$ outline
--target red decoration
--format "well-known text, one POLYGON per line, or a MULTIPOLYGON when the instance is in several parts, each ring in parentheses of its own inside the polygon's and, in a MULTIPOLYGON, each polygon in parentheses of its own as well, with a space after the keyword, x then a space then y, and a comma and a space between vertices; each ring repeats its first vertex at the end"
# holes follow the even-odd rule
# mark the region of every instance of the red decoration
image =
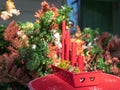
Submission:
POLYGON ((65 52, 65 35, 66 25, 66 21, 63 21, 62 24, 62 60, 64 60, 65 52))
POLYGON ((99 81, 99 78, 98 73, 102 73, 100 72, 95 71, 93 72, 83 72, 75 74, 76 73, 72 73, 63 69, 59 68, 55 66, 52 66, 55 76, 56 75, 68 83, 74 87, 87 86, 89 86, 98 85, 99 81))
POLYGON ((82 72, 84 69, 84 57, 82 56, 78 56, 78 66, 82 72))
POLYGON ((30 82, 29 82, 28 86, 30 90, 54 90, 52 89, 57 90, 119 90, 120 88, 120 78, 116 76, 100 72, 83 72, 79 74, 74 74, 66 71, 59 68, 54 67, 56 68, 52 69, 54 70, 54 74, 43 76, 45 77, 37 78, 35 79, 30 82))
POLYGON ((72 66, 74 66, 76 62, 76 43, 74 42, 72 42, 72 66))
POLYGON ((70 56, 70 31, 68 29, 66 32, 66 41, 65 39, 66 43, 66 56, 65 54, 66 58, 64 59, 69 60, 70 59, 69 54, 70 56))

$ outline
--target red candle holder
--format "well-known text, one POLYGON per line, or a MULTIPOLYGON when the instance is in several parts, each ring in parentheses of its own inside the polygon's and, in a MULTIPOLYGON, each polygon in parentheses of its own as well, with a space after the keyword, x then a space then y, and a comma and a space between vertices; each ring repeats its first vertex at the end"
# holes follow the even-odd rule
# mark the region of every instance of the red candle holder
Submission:
POLYGON ((100 73, 102 72, 98 71, 100 72, 96 71, 88 72, 83 72, 76 74, 73 73, 60 68, 53 65, 52 66, 52 67, 54 74, 68 83, 74 87, 76 87, 74 88, 85 86, 83 87, 88 86, 95 86, 99 84, 99 77, 100 79, 99 74, 100 73))

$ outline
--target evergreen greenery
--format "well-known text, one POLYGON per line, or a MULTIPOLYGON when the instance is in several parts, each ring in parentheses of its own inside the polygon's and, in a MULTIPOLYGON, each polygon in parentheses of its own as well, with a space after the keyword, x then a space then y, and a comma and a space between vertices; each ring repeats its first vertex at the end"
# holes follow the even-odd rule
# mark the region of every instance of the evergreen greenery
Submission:
POLYGON ((8 52, 7 47, 9 43, 10 42, 8 42, 5 40, 4 39, 3 33, 6 27, 4 25, 0 25, 0 55, 6 52, 8 52))

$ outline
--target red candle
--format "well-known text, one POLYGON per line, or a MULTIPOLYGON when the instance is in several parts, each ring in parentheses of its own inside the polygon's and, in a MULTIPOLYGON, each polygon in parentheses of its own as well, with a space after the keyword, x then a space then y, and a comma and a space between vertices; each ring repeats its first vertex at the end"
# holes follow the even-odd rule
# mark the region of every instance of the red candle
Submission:
POLYGON ((74 66, 76 62, 76 52, 77 54, 76 49, 76 43, 74 42, 72 42, 72 66, 74 66))
POLYGON ((68 29, 66 32, 66 40, 65 38, 66 44, 66 54, 65 57, 66 55, 65 59, 67 60, 71 59, 69 58, 70 52, 70 31, 68 29))
POLYGON ((65 35, 66 25, 66 21, 63 21, 62 24, 62 60, 64 60, 65 52, 65 35))
POLYGON ((78 66, 82 72, 84 69, 84 57, 82 56, 78 56, 78 66))

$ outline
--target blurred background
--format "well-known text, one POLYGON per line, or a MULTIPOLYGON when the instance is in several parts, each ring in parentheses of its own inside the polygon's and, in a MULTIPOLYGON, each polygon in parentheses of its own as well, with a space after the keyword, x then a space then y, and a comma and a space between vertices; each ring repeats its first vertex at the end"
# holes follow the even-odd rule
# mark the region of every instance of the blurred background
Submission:
MULTIPOLYGON (((75 24, 75 25, 79 25, 82 28, 86 27, 90 27, 94 29, 97 28, 104 32, 109 32, 111 33, 120 35, 120 26, 119 28, 120 22, 120 0, 45 0, 51 4, 53 4, 57 7, 59 8, 63 5, 66 4, 71 7, 73 7, 73 11, 70 15, 71 20, 73 20, 75 24)), ((14 19, 14 20, 24 22, 29 21, 34 22, 35 20, 35 19, 34 15, 37 10, 40 9, 40 5, 43 0, 13 0, 16 6, 16 8, 20 10, 21 14, 19 16, 11 18, 10 20, 4 21, 1 18, 0 20, 0 24, 4 24, 7 25, 10 21, 14 19)), ((6 6, 5 5, 6 0, 0 0, 0 9, 1 9, 6 6)))

